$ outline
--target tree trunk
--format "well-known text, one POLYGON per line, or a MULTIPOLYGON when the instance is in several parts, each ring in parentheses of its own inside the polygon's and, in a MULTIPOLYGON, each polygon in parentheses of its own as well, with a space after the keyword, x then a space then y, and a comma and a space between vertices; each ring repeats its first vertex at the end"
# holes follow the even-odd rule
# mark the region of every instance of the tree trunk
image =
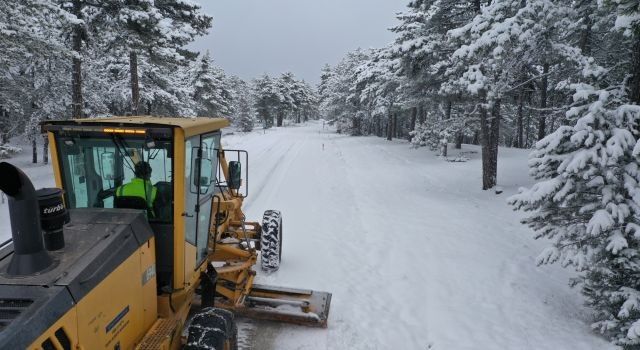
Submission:
POLYGON ((517 135, 516 148, 523 148, 523 137, 524 127, 523 123, 524 117, 524 87, 518 96, 519 101, 518 101, 517 124, 517 135))
POLYGON ((547 76, 549 69, 549 64, 545 62, 543 65, 543 75, 541 87, 541 104, 540 104, 542 111, 539 117, 538 134, 538 140, 540 140, 546 136, 546 118, 547 110, 546 112, 547 104, 548 77, 547 76))
POLYGON ((137 53, 132 50, 129 54, 130 71, 131 97, 131 115, 138 115, 139 109, 139 78, 138 74, 137 53))
MULTIPOLYGON (((417 107, 413 107, 411 110, 410 129, 410 131, 414 131, 415 130, 417 117, 418 111, 417 107)), ((409 132, 408 141, 412 141, 413 135, 412 137, 410 133, 409 132)))
POLYGON ((632 103, 636 104, 640 104, 640 38, 638 38, 634 44, 633 51, 631 71, 631 77, 629 80, 630 99, 632 103))
POLYGON ((483 190, 487 190, 496 186, 497 182, 497 162, 500 119, 500 105, 501 101, 499 99, 493 102, 490 118, 488 111, 483 107, 481 108, 480 123, 481 123, 482 153, 483 183, 483 190))
POLYGON ((393 136, 394 138, 398 138, 398 114, 397 112, 393 114, 393 136))
POLYGON ((8 126, 8 112, 4 109, 2 105, 0 105, 0 145, 4 144, 6 141, 6 134, 8 126))
POLYGON ((393 116, 391 112, 388 113, 387 130, 387 140, 391 141, 393 137, 393 116))
MULTIPOLYGON (((446 102, 445 113, 445 120, 449 121, 451 119, 452 107, 452 102, 449 98, 446 102)), ((442 149, 441 154, 442 156, 446 157, 448 153, 448 145, 449 139, 445 136, 444 135, 441 141, 442 145, 442 149)))
POLYGON ((456 140, 455 149, 460 149, 462 148, 463 138, 464 140, 464 135, 461 130, 456 135, 456 140))
POLYGON ((424 122, 426 118, 425 111, 423 106, 421 102, 418 107, 418 121, 420 124, 424 123, 424 122))
POLYGON ((491 179, 490 158, 491 160, 490 151, 490 143, 488 113, 483 105, 480 109, 480 116, 481 138, 481 150, 482 166, 483 182, 482 189, 486 190, 491 188, 491 179))
POLYGON ((528 112, 526 118, 526 124, 525 135, 524 148, 529 148, 531 141, 530 141, 532 137, 531 132, 531 112, 528 112))
POLYGON ((32 163, 36 164, 38 162, 37 149, 37 142, 36 137, 34 134, 32 137, 32 163))
MULTIPOLYGON (((81 55, 83 32, 83 28, 82 24, 78 24, 73 28, 72 41, 72 48, 75 54, 72 60, 72 118, 82 118, 83 114, 82 78, 81 55)), ((73 12, 78 19, 82 19, 81 11, 82 7, 81 0, 73 0, 73 12)))
POLYGON ((591 17, 592 13, 588 12, 583 18, 583 24, 584 22, 582 33, 581 31, 579 46, 582 51, 583 55, 587 56, 591 56, 591 51, 592 45, 591 41, 592 33, 592 25, 593 25, 591 17))
POLYGON ((49 159, 48 155, 49 147, 48 148, 49 144, 48 136, 46 134, 43 139, 43 162, 44 164, 48 164, 49 159))
POLYGON ((280 110, 277 114, 277 127, 282 127, 283 123, 283 120, 284 116, 282 112, 280 110))
POLYGON ((359 128, 360 130, 359 124, 359 120, 357 117, 353 117, 355 118, 352 118, 352 136, 358 136, 360 135, 359 128))

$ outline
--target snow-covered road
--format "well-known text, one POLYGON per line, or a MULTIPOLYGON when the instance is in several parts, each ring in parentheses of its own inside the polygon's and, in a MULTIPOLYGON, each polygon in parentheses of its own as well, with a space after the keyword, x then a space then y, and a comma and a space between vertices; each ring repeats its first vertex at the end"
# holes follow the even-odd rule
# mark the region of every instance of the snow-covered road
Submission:
MULTIPOLYGON (((501 149, 499 182, 506 192, 500 196, 481 190, 479 153, 473 154, 467 163, 447 163, 425 150, 413 150, 403 141, 390 142, 374 137, 349 137, 322 130, 322 123, 270 130, 264 134, 234 135, 226 138, 228 146, 247 149, 250 153, 250 195, 246 207, 248 218, 259 218, 265 209, 281 209, 284 216, 284 238, 282 267, 270 277, 259 274, 259 283, 324 290, 334 293, 328 330, 307 329, 303 327, 255 324, 254 349, 435 349, 439 350, 472 349, 605 349, 613 348, 590 331, 588 310, 583 307, 578 291, 566 287, 570 272, 556 267, 536 267, 534 261, 543 242, 533 242, 531 231, 519 224, 519 217, 504 202, 519 186, 528 185, 526 151, 501 149)), ((466 146, 463 151, 479 151, 476 147, 466 146)))
MULTIPOLYGON (((613 349, 589 330, 589 311, 583 307, 579 292, 566 286, 571 273, 558 267, 536 267, 534 261, 543 244, 532 239, 532 232, 519 224, 519 216, 506 205, 506 198, 520 186, 528 185, 525 150, 500 149, 499 182, 506 192, 500 195, 481 190, 479 153, 471 154, 467 163, 446 163, 424 149, 411 149, 406 141, 388 141, 374 137, 346 137, 323 129, 319 123, 226 136, 225 147, 247 149, 250 154, 250 193, 245 206, 248 220, 260 220, 265 209, 280 209, 284 216, 283 262, 279 271, 267 277, 258 271, 258 283, 330 291, 333 295, 328 330, 284 325, 247 322, 240 325, 245 339, 252 343, 245 347, 259 350, 316 349, 432 349, 439 350, 568 349, 613 349)), ((28 165, 28 154, 14 159, 40 186, 53 185, 49 167, 28 165)), ((0 204, 0 229, 3 237, 9 235, 6 204, 0 204)), ((465 146, 464 151, 479 151, 475 146, 465 146)))

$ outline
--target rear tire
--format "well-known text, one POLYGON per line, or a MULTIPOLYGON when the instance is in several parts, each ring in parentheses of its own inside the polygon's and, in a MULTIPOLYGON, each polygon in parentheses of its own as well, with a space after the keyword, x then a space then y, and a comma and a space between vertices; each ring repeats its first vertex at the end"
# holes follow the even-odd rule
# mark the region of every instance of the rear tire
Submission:
POLYGON ((187 343, 184 350, 203 350, 207 349, 226 350, 238 350, 237 339, 237 327, 235 323, 234 314, 227 310, 210 307, 202 310, 193 317, 189 327, 187 343))
POLYGON ((282 216, 280 211, 274 210, 268 210, 264 212, 261 236, 261 266, 262 270, 270 273, 278 270, 280 265, 282 252, 282 216))

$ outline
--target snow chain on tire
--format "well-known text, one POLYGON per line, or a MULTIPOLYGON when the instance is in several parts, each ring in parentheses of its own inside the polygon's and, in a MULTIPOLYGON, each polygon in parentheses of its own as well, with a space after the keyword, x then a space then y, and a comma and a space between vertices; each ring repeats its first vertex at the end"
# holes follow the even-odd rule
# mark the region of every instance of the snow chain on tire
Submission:
POLYGON ((204 309, 194 316, 189 327, 187 343, 184 350, 203 350, 207 349, 224 350, 228 349, 233 350, 237 350, 237 328, 233 313, 227 310, 210 307, 204 309))
POLYGON ((267 272, 273 272, 278 270, 281 261, 282 249, 282 216, 280 211, 274 210, 267 210, 264 214, 262 223, 261 242, 261 269, 267 272))

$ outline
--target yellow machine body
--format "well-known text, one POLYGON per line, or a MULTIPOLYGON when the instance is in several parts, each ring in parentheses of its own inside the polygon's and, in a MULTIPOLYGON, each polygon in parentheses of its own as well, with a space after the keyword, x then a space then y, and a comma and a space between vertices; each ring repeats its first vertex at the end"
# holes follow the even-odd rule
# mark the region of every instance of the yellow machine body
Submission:
POLYGON ((111 273, 96 287, 44 333, 31 344, 30 349, 43 349, 45 342, 49 341, 53 344, 55 349, 66 349, 55 333, 62 329, 67 335, 72 349, 86 350, 93 349, 113 349, 118 347, 122 349, 130 349, 139 344, 146 333, 158 319, 157 303, 154 277, 146 281, 142 278, 131 279, 131 276, 142 276, 155 266, 155 249, 154 240, 152 237, 146 245, 142 246, 111 273), (110 325, 113 320, 119 320, 110 325))
MULTIPOLYGON (((31 343, 30 349, 104 349, 179 349, 185 344, 184 330, 195 310, 208 300, 215 301, 215 306, 234 311, 237 315, 316 326, 326 327, 331 297, 330 293, 253 284, 256 273, 253 268, 258 258, 258 246, 262 227, 260 223, 245 221, 242 205, 245 193, 241 189, 220 186, 229 176, 228 153, 220 145, 221 129, 229 125, 228 120, 216 118, 115 117, 111 118, 45 122, 42 127, 47 134, 52 156, 53 171, 57 187, 66 190, 65 203, 69 207, 74 190, 68 177, 74 176, 91 192, 92 175, 76 176, 78 163, 70 163, 61 152, 67 147, 77 147, 77 143, 90 142, 92 138, 107 135, 114 140, 136 140, 150 146, 161 141, 171 145, 162 150, 171 162, 171 213, 170 224, 150 225, 153 235, 79 300, 74 300, 72 307, 51 323, 50 327, 31 343), (188 192, 195 182, 188 176, 196 165, 202 174, 205 155, 215 162, 217 188, 201 195, 204 179, 198 174, 196 187, 198 202, 194 213, 188 192), (200 220, 207 225, 197 230, 206 233, 206 238, 189 232, 190 220, 200 220), (215 273, 215 289, 207 288, 204 282, 215 273), (211 135, 213 142, 204 148, 205 135, 211 135), (291 312, 291 305, 299 306, 299 312, 291 312), (194 146, 193 140, 198 140, 201 146, 194 146), (200 242, 206 239, 206 249, 200 242)), ((111 152, 99 159, 103 166, 115 156, 111 152)), ((134 160, 141 155, 125 150, 126 155, 134 160)), ((97 159, 89 160, 85 154, 84 160, 99 165, 97 159)), ((84 204, 77 202, 70 207, 82 208, 84 204)), ((102 194, 105 188, 98 188, 96 193, 102 194)))

